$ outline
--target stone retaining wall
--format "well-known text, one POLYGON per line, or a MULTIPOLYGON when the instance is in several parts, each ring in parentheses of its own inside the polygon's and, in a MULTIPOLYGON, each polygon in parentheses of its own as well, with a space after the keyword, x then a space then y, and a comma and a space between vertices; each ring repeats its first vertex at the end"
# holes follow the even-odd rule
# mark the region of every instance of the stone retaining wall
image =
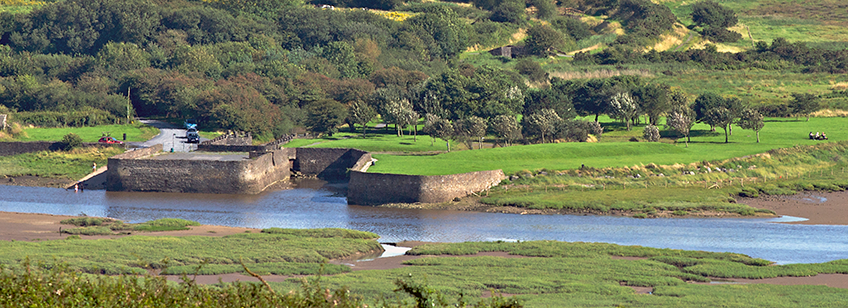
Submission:
MULTIPOLYGON (((262 192, 268 186, 277 182, 287 180, 290 176, 289 161, 290 151, 270 151, 255 155, 251 158, 238 161, 146 159, 144 154, 158 151, 153 148, 131 151, 132 155, 121 157, 116 156, 108 160, 107 191, 148 191, 202 193, 255 194, 262 192)), ((161 150, 160 144, 157 150, 161 150)))
POLYGON ((491 170, 449 175, 428 176, 373 173, 368 173, 357 171, 351 171, 347 197, 348 204, 367 205, 373 205, 391 203, 413 203, 418 202, 427 203, 446 202, 458 197, 464 197, 476 192, 484 191, 496 185, 506 178, 502 170, 491 170))
POLYGON ((296 158, 292 167, 293 170, 306 174, 313 174, 322 179, 331 180, 337 180, 347 178, 347 174, 349 169, 363 168, 366 161, 369 165, 371 161, 371 155, 367 152, 355 149, 343 148, 296 148, 296 158))

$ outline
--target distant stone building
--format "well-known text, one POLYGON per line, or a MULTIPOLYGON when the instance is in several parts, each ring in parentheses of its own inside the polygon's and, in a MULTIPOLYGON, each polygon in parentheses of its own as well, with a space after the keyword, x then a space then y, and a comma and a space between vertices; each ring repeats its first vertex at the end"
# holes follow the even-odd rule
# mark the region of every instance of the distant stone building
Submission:
POLYGON ((508 58, 514 58, 518 56, 524 55, 524 47, 519 46, 507 45, 509 46, 504 46, 493 49, 488 52, 495 56, 502 56, 508 58))

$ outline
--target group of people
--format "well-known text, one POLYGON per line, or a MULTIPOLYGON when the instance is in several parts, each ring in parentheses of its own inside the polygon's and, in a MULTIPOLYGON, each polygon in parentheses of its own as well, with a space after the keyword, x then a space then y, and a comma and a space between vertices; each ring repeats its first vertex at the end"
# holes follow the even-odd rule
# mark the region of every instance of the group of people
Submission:
POLYGON ((816 132, 814 135, 811 131, 809 134, 809 138, 812 140, 826 140, 828 139, 825 133, 821 132, 823 133, 816 132))

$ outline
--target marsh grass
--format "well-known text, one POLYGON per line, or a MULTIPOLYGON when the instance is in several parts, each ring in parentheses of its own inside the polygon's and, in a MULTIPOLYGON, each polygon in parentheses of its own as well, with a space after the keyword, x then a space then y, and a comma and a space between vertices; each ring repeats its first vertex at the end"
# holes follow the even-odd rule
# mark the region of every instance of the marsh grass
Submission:
POLYGON ((848 180, 844 180, 848 161, 844 158, 848 148, 848 141, 775 149, 763 154, 717 161, 705 161, 688 164, 661 165, 653 164, 619 168, 584 168, 553 172, 543 170, 519 172, 512 181, 506 181, 490 191, 481 201, 491 205, 523 207, 533 209, 554 209, 575 212, 608 213, 612 211, 634 214, 643 213, 648 217, 657 216, 657 212, 668 212, 672 215, 680 216, 708 211, 727 212, 747 216, 770 212, 735 203, 734 196, 756 197, 761 193, 770 195, 793 194, 799 191, 840 191, 848 188, 848 180))
MULTIPOLYGON (((191 267, 214 265, 207 271, 218 273, 240 273, 243 269, 237 266, 241 261, 251 266, 255 264, 266 264, 263 271, 279 274, 311 273, 320 264, 330 259, 338 259, 383 250, 373 237, 368 239, 312 237, 306 232, 291 231, 284 234, 238 234, 222 237, 196 236, 177 237, 163 236, 129 236, 113 239, 89 240, 63 240, 34 242, 0 241, 0 263, 19 270, 23 259, 29 258, 35 263, 51 266, 59 262, 67 263, 73 269, 89 273, 118 274, 143 272, 147 269, 162 269, 174 267, 176 272, 182 272, 191 267)), ((83 228, 102 228, 111 231, 107 226, 83 228)))
POLYGON ((60 221, 61 224, 68 224, 78 226, 78 228, 61 229, 62 233, 78 235, 106 235, 125 234, 129 231, 157 232, 168 231, 189 230, 188 226, 199 226, 199 222, 170 218, 159 219, 137 224, 126 224, 120 221, 107 218, 85 217, 79 217, 60 221))
MULTIPOLYGON (((798 302, 784 302, 788 298, 833 306, 845 302, 846 289, 800 286, 795 288, 770 285, 711 285, 686 283, 691 282, 711 282, 714 277, 735 278, 751 278, 812 275, 826 273, 842 273, 848 270, 848 263, 843 260, 819 264, 772 265, 769 261, 738 254, 665 249, 597 243, 571 243, 551 241, 514 242, 479 242, 428 244, 415 247, 407 254, 438 257, 426 257, 404 262, 409 266, 399 269, 376 271, 360 271, 322 278, 322 282, 329 286, 348 286, 351 291, 369 298, 384 296, 394 280, 400 279, 417 281, 447 296, 478 296, 486 291, 509 293, 529 307, 582 307, 615 306, 642 307, 713 306, 754 307, 761 305, 779 307, 796 307, 798 302), (469 256, 480 252, 504 252, 526 258, 508 258, 485 256, 469 256), (652 287, 656 296, 634 294, 629 286, 652 287), (750 288, 757 288, 756 299, 751 298, 750 288), (782 300, 771 300, 775 296, 782 300)), ((277 290, 296 288, 300 282, 290 280, 284 283, 273 283, 277 290)))

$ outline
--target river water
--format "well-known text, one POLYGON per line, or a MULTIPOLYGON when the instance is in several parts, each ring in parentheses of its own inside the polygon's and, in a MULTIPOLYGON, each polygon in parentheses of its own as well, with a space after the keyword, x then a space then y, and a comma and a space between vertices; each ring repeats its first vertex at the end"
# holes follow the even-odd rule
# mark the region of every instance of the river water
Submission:
POLYGON ((790 263, 816 263, 848 258, 848 226, 783 224, 777 222, 797 220, 793 217, 770 219, 637 219, 622 217, 555 215, 527 215, 431 210, 388 209, 347 205, 344 197, 324 188, 299 188, 266 192, 258 195, 225 195, 164 193, 87 191, 80 193, 53 188, 10 186, 0 185, 0 211, 110 217, 130 222, 140 222, 161 218, 182 218, 206 224, 258 228, 280 227, 285 228, 345 228, 373 232, 381 236, 380 242, 395 242, 404 240, 442 242, 513 240, 545 240, 598 242, 666 248, 740 253, 785 264, 790 263))

